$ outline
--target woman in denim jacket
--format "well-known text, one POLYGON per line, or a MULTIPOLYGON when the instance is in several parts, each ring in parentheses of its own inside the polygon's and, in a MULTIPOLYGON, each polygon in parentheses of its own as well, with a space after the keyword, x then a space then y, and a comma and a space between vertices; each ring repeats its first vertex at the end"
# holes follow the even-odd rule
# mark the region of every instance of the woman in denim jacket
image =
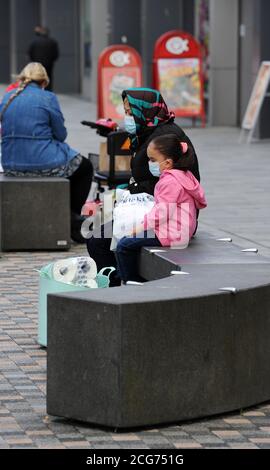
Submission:
POLYGON ((83 242, 80 232, 81 218, 80 219, 81 210, 90 190, 93 173, 93 168, 91 162, 79 154, 79 152, 71 148, 65 141, 67 134, 62 113, 56 95, 46 90, 49 80, 46 70, 40 63, 30 63, 23 70, 19 76, 19 85, 17 89, 5 94, 0 107, 0 117, 2 132, 2 164, 5 174, 9 176, 51 176, 64 177, 70 179, 71 193, 71 215, 72 225, 71 236, 76 241, 83 242))

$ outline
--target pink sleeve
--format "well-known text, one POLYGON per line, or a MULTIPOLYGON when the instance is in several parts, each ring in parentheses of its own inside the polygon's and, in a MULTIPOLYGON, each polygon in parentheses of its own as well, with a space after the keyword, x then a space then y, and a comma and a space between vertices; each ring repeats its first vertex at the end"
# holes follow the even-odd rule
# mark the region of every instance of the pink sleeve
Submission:
MULTIPOLYGON (((145 215, 144 220, 144 230, 151 229, 155 228, 157 223, 161 224, 163 222, 162 213, 167 214, 168 209, 168 205, 172 203, 176 204, 183 189, 181 185, 176 183, 175 178, 167 174, 166 177, 162 178, 157 184, 155 192, 155 204, 153 208, 149 213, 145 215)), ((167 216, 166 214, 166 220, 167 216)))

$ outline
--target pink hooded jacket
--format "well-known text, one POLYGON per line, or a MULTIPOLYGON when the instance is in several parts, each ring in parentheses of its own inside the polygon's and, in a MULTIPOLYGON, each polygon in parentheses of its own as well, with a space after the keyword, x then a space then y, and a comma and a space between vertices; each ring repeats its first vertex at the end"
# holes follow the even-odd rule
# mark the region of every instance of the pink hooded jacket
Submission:
POLYGON ((156 184, 154 193, 155 205, 151 211, 144 217, 144 230, 153 229, 160 242, 164 246, 186 247, 195 230, 197 221, 197 209, 204 209, 207 205, 203 188, 198 181, 190 171, 185 171, 173 169, 171 170, 166 170, 161 174, 159 182, 156 184))

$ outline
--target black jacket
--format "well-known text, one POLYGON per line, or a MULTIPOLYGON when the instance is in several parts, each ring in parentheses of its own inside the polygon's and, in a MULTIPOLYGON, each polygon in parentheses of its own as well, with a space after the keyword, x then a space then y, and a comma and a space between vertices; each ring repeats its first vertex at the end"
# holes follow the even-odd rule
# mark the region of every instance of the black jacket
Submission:
POLYGON ((159 179, 155 177, 150 173, 148 164, 149 160, 147 154, 147 148, 150 142, 156 137, 167 134, 176 134, 179 138, 179 140, 186 143, 193 148, 195 160, 194 165, 191 171, 198 181, 200 181, 200 177, 198 161, 194 148, 190 140, 181 128, 173 122, 169 122, 158 125, 152 132, 148 132, 144 135, 139 137, 139 143, 136 151, 131 161, 131 167, 132 175, 135 181, 128 186, 131 193, 136 193, 145 192, 153 195, 155 186, 159 179))
POLYGON ((49 37, 39 35, 41 36, 37 36, 31 44, 28 51, 31 61, 36 62, 40 62, 47 70, 47 72, 50 72, 53 66, 54 62, 58 59, 59 55, 59 51, 58 44, 55 40, 49 37))

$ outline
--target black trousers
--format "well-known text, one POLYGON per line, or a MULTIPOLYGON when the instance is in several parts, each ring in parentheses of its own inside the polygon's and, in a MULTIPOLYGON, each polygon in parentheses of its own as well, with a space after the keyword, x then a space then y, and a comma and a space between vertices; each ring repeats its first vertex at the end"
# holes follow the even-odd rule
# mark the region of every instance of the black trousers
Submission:
MULTIPOLYGON (((87 240, 87 249, 90 257, 94 259, 97 265, 98 272, 103 268, 111 266, 117 268, 117 261, 114 252, 110 251, 111 238, 104 238, 104 226, 101 227, 101 233, 98 229, 96 236, 94 232, 94 234, 91 238, 87 240)), ((110 287, 121 285, 121 280, 116 271, 111 274, 111 278, 110 287)), ((106 229, 105 232, 106 235, 106 229)))
POLYGON ((54 79, 53 74, 53 65, 48 67, 46 67, 46 69, 50 82, 46 89, 48 91, 54 92, 53 91, 53 87, 54 83, 52 82, 54 82, 53 77, 54 79))
POLYGON ((71 208, 71 212, 79 215, 81 214, 81 210, 86 200, 90 190, 92 182, 93 176, 93 166, 89 159, 83 158, 82 162, 78 169, 68 178, 70 181, 70 186, 71 208))

